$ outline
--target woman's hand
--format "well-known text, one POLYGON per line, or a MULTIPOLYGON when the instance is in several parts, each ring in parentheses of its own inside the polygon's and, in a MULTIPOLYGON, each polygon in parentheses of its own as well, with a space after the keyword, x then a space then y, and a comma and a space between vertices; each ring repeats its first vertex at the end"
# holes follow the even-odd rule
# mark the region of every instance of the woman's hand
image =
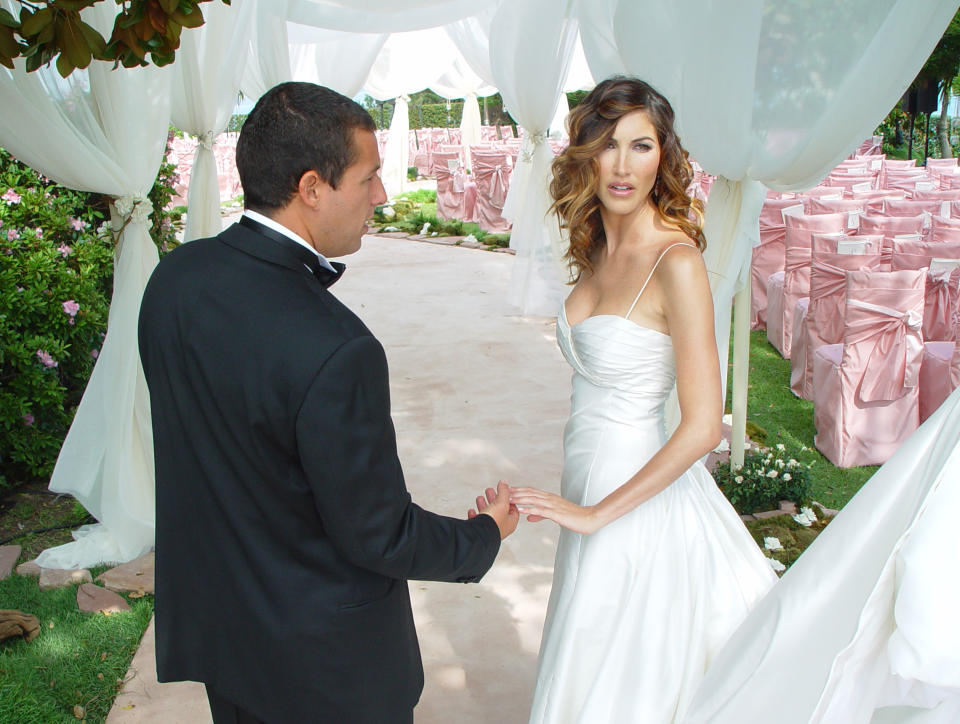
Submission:
POLYGON ((558 495, 534 488, 524 487, 510 487, 510 502, 517 506, 521 514, 526 515, 529 522, 537 522, 544 519, 549 519, 570 530, 584 534, 590 534, 600 529, 603 525, 594 506, 581 506, 571 502, 558 495))

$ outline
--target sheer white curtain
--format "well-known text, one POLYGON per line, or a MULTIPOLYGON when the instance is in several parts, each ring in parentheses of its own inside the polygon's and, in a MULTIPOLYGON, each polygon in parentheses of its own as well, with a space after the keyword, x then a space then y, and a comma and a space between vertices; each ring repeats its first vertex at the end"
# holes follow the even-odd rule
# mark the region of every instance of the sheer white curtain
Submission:
POLYGON ((172 119, 175 126, 200 138, 190 178, 187 220, 184 235, 185 241, 216 235, 221 229, 219 188, 213 146, 215 138, 226 127, 234 107, 249 52, 250 36, 253 27, 252 16, 256 6, 255 0, 234 0, 230 7, 217 2, 205 6, 205 23, 202 27, 182 34, 180 47, 174 67, 176 76, 173 86, 172 119))
MULTIPOLYGON (((462 142, 465 147, 482 143, 481 129, 482 125, 478 97, 492 95, 497 90, 477 75, 464 57, 459 47, 454 46, 454 56, 448 69, 429 86, 431 90, 448 99, 463 98, 464 102, 460 127, 462 142)), ((466 153, 466 166, 471 168, 471 156, 466 153)))
POLYGON ((277 84, 291 80, 290 56, 287 32, 288 0, 254 0, 256 7, 254 19, 254 30, 250 45, 250 54, 246 63, 240 90, 248 98, 255 101, 268 90, 277 84))
POLYGON ((692 0, 594 0, 580 3, 581 34, 590 69, 597 80, 625 70, 650 82, 669 98, 677 114, 677 127, 684 144, 707 171, 720 176, 711 191, 705 230, 708 242, 706 258, 713 287, 718 345, 725 378, 732 295, 747 285, 751 249, 758 237, 758 217, 766 187, 784 190, 811 188, 873 130, 907 87, 938 40, 956 8, 956 2, 936 0, 919 4, 905 0, 852 0, 844 3, 818 2, 813 13, 809 4, 754 0, 739 3, 706 4, 692 0))
POLYGON ((943 723, 960 721, 960 633, 955 616, 960 607, 960 585, 955 574, 955 512, 960 504, 960 393, 958 389, 861 489, 746 619, 711 665, 688 711, 687 724, 764 724, 774 710, 777 724, 896 722, 943 723))
POLYGON ((409 159, 409 127, 408 94, 428 87, 453 65, 458 53, 448 36, 439 28, 393 34, 388 38, 373 65, 364 85, 365 91, 378 100, 396 99, 394 114, 382 160, 381 178, 389 195, 401 193, 407 186, 406 172, 409 159))
POLYGON ((564 271, 558 258, 559 232, 555 216, 548 217, 550 202, 548 187, 552 154, 546 137, 568 69, 577 33, 577 21, 567 15, 568 6, 548 0, 531 0, 523 3, 503 3, 490 24, 490 61, 495 83, 500 90, 508 111, 525 130, 525 141, 514 172, 503 214, 512 222, 511 247, 517 251, 511 282, 511 302, 528 314, 552 316, 557 313, 566 291, 562 281, 564 271))
POLYGON ((318 83, 352 98, 359 93, 388 36, 387 34, 378 34, 343 32, 288 23, 289 52, 293 80, 318 83))
MULTIPOLYGON (((137 352, 137 317, 143 288, 159 256, 149 234, 151 208, 146 197, 153 183, 163 155, 170 113, 171 68, 113 69, 110 63, 94 62, 88 71, 77 71, 64 82, 52 68, 27 75, 19 58, 14 71, 0 70, 0 105, 5 109, 0 122, 0 144, 29 165, 68 187, 111 195, 115 228, 122 228, 115 255, 114 284, 107 334, 98 360, 56 464, 49 488, 74 495, 101 523, 74 533, 78 541, 43 552, 39 560, 44 567, 81 568, 107 561, 126 561, 151 549, 154 539, 153 457, 149 399, 137 352)), ((84 13, 86 21, 109 35, 116 8, 102 2, 84 13)))
POLYGON ((297 23, 336 30, 367 33, 384 33, 403 32, 441 26, 476 14, 499 4, 500 0, 366 0, 362 4, 352 0, 289 0, 288 19, 297 23))

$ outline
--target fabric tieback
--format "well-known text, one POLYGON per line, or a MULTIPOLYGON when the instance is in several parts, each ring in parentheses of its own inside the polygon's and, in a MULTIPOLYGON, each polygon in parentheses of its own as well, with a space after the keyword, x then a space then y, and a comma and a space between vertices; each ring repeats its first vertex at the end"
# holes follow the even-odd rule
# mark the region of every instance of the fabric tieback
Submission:
POLYGON ((273 241, 308 268, 324 289, 328 288, 342 277, 345 267, 343 263, 334 261, 330 263, 336 271, 331 271, 321 265, 317 255, 283 234, 247 216, 241 216, 238 223, 273 241))
POLYGON ((135 194, 116 198, 113 202, 114 207, 122 218, 124 223, 131 220, 145 225, 149 225, 149 219, 153 210, 152 202, 147 198, 140 194, 135 194))
POLYGON ((917 387, 923 352, 922 335, 922 315, 913 309, 905 311, 854 299, 847 299, 848 313, 847 335, 844 341, 845 346, 875 339, 875 344, 866 361, 860 387, 859 397, 863 402, 892 401, 901 398, 908 390, 917 387))
POLYGON ((525 134, 523 143, 523 147, 520 154, 522 160, 528 163, 532 162, 536 147, 547 142, 548 135, 547 130, 533 134, 525 134))
POLYGON ((198 140, 199 146, 207 150, 212 151, 214 146, 216 136, 213 131, 208 131, 198 136, 198 140))

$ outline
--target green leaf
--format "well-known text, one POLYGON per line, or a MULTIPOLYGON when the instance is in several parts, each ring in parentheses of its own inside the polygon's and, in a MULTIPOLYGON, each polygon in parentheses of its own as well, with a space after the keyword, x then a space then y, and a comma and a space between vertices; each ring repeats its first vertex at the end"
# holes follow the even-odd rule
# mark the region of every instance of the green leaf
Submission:
POLYGON ((7 9, 0 8, 0 25, 15 29, 20 29, 20 24, 12 14, 7 9))
POLYGON ((28 14, 24 18, 24 12, 21 12, 21 34, 25 36, 33 36, 38 34, 45 27, 51 23, 54 17, 53 11, 49 6, 34 13, 28 14))
POLYGON ((188 15, 178 10, 170 15, 173 19, 184 27, 190 28, 194 28, 202 26, 204 22, 203 14, 199 7, 195 7, 188 15))
POLYGON ((166 14, 171 14, 178 8, 180 0, 159 0, 160 5, 166 14))
POLYGON ((27 58, 25 65, 27 72, 32 72, 40 68, 44 63, 42 53, 34 51, 27 58))
POLYGON ((75 68, 65 52, 61 52, 57 60, 56 65, 58 71, 63 78, 67 77, 72 73, 75 68))
POLYGON ((81 21, 80 26, 80 30, 88 46, 96 58, 103 58, 106 48, 106 41, 95 28, 81 21))

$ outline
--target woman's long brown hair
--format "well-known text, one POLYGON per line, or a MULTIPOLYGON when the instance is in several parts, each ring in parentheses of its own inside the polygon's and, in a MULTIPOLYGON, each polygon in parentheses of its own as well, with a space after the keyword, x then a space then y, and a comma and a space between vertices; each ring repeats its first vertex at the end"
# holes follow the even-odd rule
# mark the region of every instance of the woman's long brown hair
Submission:
POLYGON ((631 112, 642 110, 656 129, 661 154, 657 179, 650 194, 663 221, 678 227, 703 251, 707 245, 703 232, 703 202, 689 197, 687 190, 693 178, 692 168, 673 126, 674 114, 669 102, 648 84, 636 78, 616 76, 600 82, 568 116, 569 146, 553 161, 550 193, 554 201, 550 209, 558 214, 562 227, 569 231, 570 245, 566 257, 577 280, 584 269, 592 271, 591 257, 606 241, 600 214, 600 203, 597 193, 599 170, 597 159, 621 118, 631 112))

